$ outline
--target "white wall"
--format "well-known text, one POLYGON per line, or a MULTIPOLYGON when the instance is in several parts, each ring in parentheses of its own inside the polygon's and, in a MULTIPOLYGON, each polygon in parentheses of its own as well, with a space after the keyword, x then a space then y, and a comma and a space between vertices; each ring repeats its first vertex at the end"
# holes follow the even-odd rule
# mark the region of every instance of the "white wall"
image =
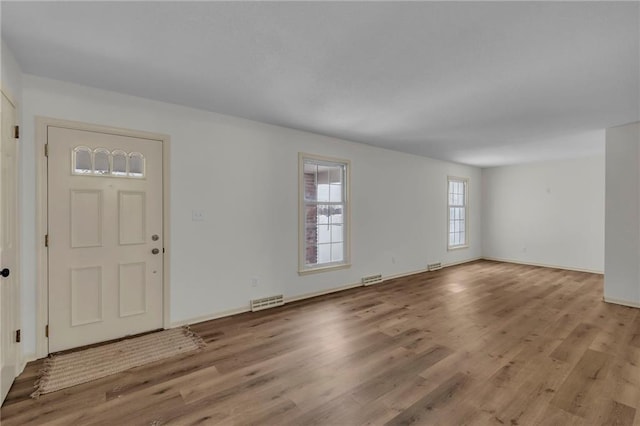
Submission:
POLYGON ((640 122, 608 129, 606 130, 606 244, 604 296, 607 301, 640 307, 640 122))
POLYGON ((22 72, 13 54, 2 40, 0 43, 0 58, 0 78, 2 90, 11 98, 11 100, 19 104, 22 94, 22 72))
POLYGON ((483 232, 483 256, 489 258, 573 269, 602 272, 604 268, 604 156, 556 161, 483 169, 483 210, 482 214, 483 232))
POLYGON ((35 306, 35 185, 34 118, 42 116, 169 134, 172 138, 171 151, 171 321, 178 322, 248 307, 249 299, 282 292, 286 297, 294 297, 359 282, 362 276, 378 273, 388 276, 424 269, 429 262, 453 263, 481 257, 480 209, 480 169, 404 154, 308 133, 188 108, 25 75, 24 80, 24 195, 26 200, 23 218, 25 249, 23 310, 32 316, 24 325, 25 353, 35 352, 35 306), (299 151, 348 159, 352 161, 352 268, 305 276, 297 275, 297 156, 299 151), (446 179, 448 174, 470 177, 470 248, 451 252, 446 251, 446 179), (192 209, 204 210, 205 222, 191 222, 192 209), (253 276, 260 278, 258 288, 250 287, 253 276))

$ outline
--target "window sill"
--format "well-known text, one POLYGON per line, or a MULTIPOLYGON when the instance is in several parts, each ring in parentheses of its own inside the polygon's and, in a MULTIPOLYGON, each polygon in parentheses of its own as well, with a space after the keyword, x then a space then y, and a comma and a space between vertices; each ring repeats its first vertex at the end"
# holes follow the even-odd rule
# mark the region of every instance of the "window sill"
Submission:
POLYGON ((465 249, 469 248, 469 245, 461 245, 459 246, 448 246, 447 249, 449 251, 454 251, 462 249, 465 249))
POLYGON ((298 274, 302 276, 312 274, 331 271, 333 270, 346 269, 351 267, 351 263, 346 263, 342 264, 338 264, 334 265, 323 266, 307 269, 298 270, 298 274))

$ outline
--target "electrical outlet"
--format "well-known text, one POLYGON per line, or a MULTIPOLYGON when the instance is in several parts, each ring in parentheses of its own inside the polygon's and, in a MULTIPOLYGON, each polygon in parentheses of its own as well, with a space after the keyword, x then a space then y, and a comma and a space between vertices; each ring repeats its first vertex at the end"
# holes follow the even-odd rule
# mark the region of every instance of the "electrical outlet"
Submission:
POLYGON ((258 286, 259 280, 257 277, 252 277, 251 280, 251 286, 255 288, 256 287, 258 286))
POLYGON ((192 221, 196 222, 197 221, 204 221, 205 219, 205 215, 203 210, 192 210, 192 221))

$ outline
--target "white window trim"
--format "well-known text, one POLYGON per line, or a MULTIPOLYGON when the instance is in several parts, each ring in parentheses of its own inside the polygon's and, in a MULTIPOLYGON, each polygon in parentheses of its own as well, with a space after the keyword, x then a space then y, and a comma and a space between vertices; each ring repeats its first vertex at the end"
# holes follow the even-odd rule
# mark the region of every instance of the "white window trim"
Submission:
POLYGON ((469 178, 456 176, 447 176, 446 193, 447 222, 446 225, 446 234, 447 250, 452 251, 469 248, 470 244, 469 243, 470 238, 469 231, 469 178), (465 185, 465 244, 451 246, 449 243, 450 207, 449 202, 449 181, 454 181, 463 182, 465 185))
POLYGON ((351 164, 350 160, 323 156, 307 153, 300 152, 298 156, 298 185, 299 189, 298 200, 298 271, 298 275, 304 275, 340 269, 350 268, 350 258, 351 201, 350 203, 351 168, 351 164), (346 214, 343 215, 344 225, 344 260, 340 262, 323 264, 316 267, 310 267, 306 266, 305 257, 305 236, 304 185, 304 159, 344 164, 346 168, 345 176, 346 180, 345 191, 345 206, 346 214))

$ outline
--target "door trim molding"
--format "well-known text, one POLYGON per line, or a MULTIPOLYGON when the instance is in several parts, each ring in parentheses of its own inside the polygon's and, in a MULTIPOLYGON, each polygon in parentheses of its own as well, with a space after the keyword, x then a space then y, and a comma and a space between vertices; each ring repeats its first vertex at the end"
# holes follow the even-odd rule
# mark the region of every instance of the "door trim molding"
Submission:
MULTIPOLYGON (((13 312, 14 329, 22 329, 22 301, 21 296, 22 286, 22 194, 20 190, 22 181, 20 160, 22 153, 21 140, 22 142, 22 135, 16 144, 16 153, 15 167, 16 179, 15 186, 17 203, 15 213, 16 213, 15 222, 16 229, 15 240, 15 263, 13 267, 12 275, 14 275, 15 291, 13 298, 15 304, 13 312)), ((0 82, 0 94, 5 97, 14 108, 14 124, 21 126, 21 112, 15 97, 8 91, 6 86, 0 82)), ((16 349, 15 358, 15 375, 16 377, 24 370, 24 355, 23 344, 18 344, 16 349)), ((4 401, 0 400, 0 404, 4 401)))
POLYGON ((40 358, 48 356, 48 339, 45 335, 45 327, 48 321, 48 249, 44 245, 44 236, 47 232, 48 226, 48 177, 47 160, 44 154, 44 147, 47 142, 47 130, 49 126, 77 130, 82 130, 108 134, 160 141, 162 143, 163 161, 162 193, 163 197, 163 238, 164 244, 163 267, 163 325, 165 329, 171 327, 170 308, 170 257, 171 253, 170 232, 170 135, 161 134, 59 119, 37 116, 35 130, 36 153, 35 157, 36 165, 36 263, 37 267, 36 276, 36 357, 40 358))

